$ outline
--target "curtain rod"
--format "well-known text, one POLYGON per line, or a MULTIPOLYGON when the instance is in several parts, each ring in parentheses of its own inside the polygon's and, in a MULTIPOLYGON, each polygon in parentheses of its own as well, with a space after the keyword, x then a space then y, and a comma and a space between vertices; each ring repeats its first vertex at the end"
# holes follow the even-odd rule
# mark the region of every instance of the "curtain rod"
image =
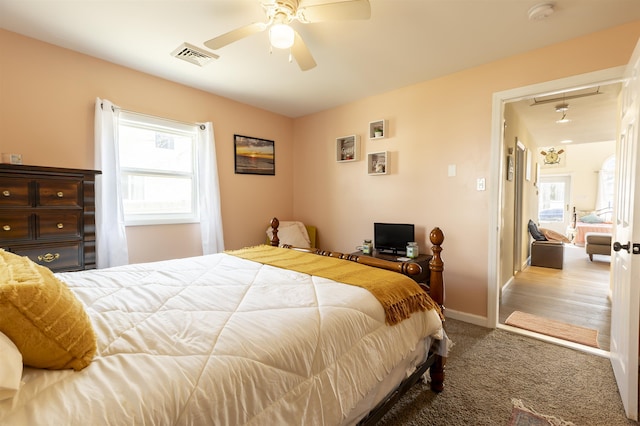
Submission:
MULTIPOLYGON (((181 121, 153 115, 134 111, 127 110, 112 104, 112 111, 119 110, 119 111, 131 114, 138 115, 154 119, 163 120, 172 122, 183 125, 191 126, 198 125, 202 131, 206 128, 205 124, 181 121)), ((101 103, 101 108, 103 108, 103 103, 101 103)))

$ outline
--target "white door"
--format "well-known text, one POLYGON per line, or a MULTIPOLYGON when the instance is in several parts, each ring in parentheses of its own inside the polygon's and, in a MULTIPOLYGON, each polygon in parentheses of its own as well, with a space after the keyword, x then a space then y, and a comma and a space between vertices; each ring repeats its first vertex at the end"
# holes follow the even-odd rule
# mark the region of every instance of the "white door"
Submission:
POLYGON ((572 212, 570 211, 571 189, 571 177, 566 175, 562 176, 544 176, 540 176, 538 202, 538 220, 540 227, 550 229, 563 234, 567 233, 567 229, 572 222, 572 212))
POLYGON ((617 150, 618 162, 616 182, 615 221, 613 236, 612 272, 611 347, 610 346, 611 361, 621 397, 628 417, 634 420, 638 420, 638 354, 640 314, 640 256, 636 256, 640 251, 640 246, 635 245, 634 234, 640 237, 640 185, 636 185, 638 158, 638 131, 640 116, 640 43, 638 43, 626 71, 621 100, 621 114, 620 133, 617 150))

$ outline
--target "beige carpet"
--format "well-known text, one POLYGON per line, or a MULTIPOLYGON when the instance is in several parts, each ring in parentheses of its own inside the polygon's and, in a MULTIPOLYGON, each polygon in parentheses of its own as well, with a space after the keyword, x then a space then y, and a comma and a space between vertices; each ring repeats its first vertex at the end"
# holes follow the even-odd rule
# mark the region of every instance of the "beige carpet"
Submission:
POLYGON ((514 408, 513 399, 519 400, 526 409, 574 423, 578 426, 640 426, 636 421, 627 420, 609 359, 535 339, 501 329, 491 329, 448 318, 445 327, 450 338, 454 343, 447 358, 445 386, 443 392, 437 394, 431 391, 428 384, 420 382, 411 388, 376 426, 507 426, 514 408))
POLYGON ((568 324, 558 321, 540 317, 519 311, 515 311, 506 319, 505 324, 542 334, 581 344, 592 347, 599 348, 597 340, 598 334, 598 330, 568 324))

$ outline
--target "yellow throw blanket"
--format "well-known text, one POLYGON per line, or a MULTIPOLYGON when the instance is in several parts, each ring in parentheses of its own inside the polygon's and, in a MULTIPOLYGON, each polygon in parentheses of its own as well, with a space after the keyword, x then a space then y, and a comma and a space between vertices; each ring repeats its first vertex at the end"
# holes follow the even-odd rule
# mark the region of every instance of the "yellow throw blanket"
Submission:
POLYGON ((410 278, 399 273, 356 263, 348 260, 334 258, 288 249, 263 245, 225 252, 227 254, 268 265, 326 278, 339 282, 362 287, 371 292, 383 306, 387 324, 394 325, 410 317, 411 313, 421 310, 432 309, 438 309, 437 305, 417 283, 410 278))

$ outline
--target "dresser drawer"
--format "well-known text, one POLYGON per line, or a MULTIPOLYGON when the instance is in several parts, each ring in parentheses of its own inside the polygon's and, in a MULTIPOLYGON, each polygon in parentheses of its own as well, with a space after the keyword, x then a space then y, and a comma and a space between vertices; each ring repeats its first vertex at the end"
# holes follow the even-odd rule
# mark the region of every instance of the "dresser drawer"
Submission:
POLYGON ((17 179, 5 178, 0 183, 0 207, 30 207, 31 205, 29 198, 29 182, 23 179, 17 179))
POLYGON ((36 246, 10 246, 8 250, 21 256, 27 256, 36 263, 47 267, 55 272, 83 270, 84 268, 81 241, 76 243, 52 244, 43 244, 36 246))
POLYGON ((82 211, 70 211, 72 212, 48 213, 39 213, 36 217, 36 239, 59 238, 81 237, 82 211))
POLYGON ((37 187, 36 196, 37 206, 48 207, 82 207, 81 198, 81 181, 63 180, 53 180, 49 181, 37 181, 37 187))
POLYGON ((32 216, 30 213, 22 212, 14 212, 10 213, 4 212, 0 212, 0 241, 27 241, 32 239, 31 228, 31 220, 32 216))

